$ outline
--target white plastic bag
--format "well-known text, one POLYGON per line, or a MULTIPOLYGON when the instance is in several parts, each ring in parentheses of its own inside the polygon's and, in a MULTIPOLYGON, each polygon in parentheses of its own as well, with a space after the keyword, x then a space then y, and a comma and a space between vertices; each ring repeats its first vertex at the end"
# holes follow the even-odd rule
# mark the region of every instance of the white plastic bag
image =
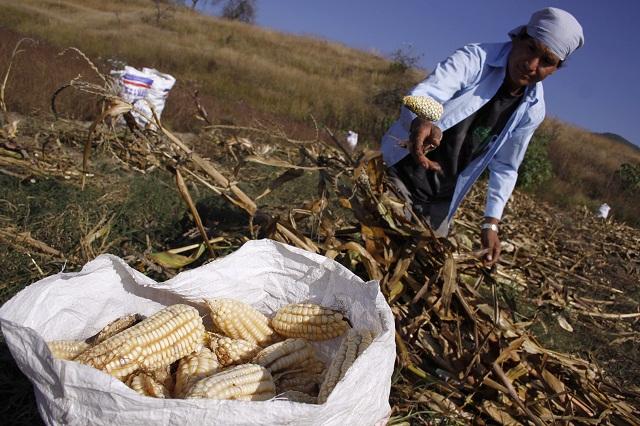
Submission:
POLYGON ((597 217, 605 219, 607 219, 608 216, 611 209, 609 205, 606 203, 605 203, 601 205, 598 210, 597 217))
POLYGON ((349 130, 347 136, 347 145, 350 151, 354 151, 358 143, 358 133, 357 133, 353 131, 349 130))
POLYGON ((119 94, 125 101, 135 105, 132 114, 137 123, 142 127, 154 127, 152 108, 158 118, 160 118, 165 106, 169 93, 176 81, 174 77, 168 74, 162 73, 155 69, 149 68, 144 68, 140 70, 130 66, 125 66, 123 70, 115 70, 111 71, 111 75, 116 78, 119 84, 119 94))
POLYGON ((177 80, 174 77, 168 74, 162 73, 155 69, 149 68, 143 68, 143 71, 149 75, 153 76, 153 82, 150 89, 147 93, 145 102, 140 105, 140 110, 148 116, 152 117, 151 107, 155 112, 159 119, 160 118, 165 106, 168 95, 177 80))
MULTIPOLYGON (((389 397, 395 354, 393 315, 376 281, 364 282, 340 264, 327 258, 269 240, 249 242, 232 254, 198 268, 181 273, 169 281, 158 283, 130 267, 120 258, 110 255, 102 255, 87 264, 78 273, 62 273, 46 278, 27 287, 0 308, 0 325, 8 346, 21 370, 33 382, 39 411, 46 424, 103 425, 178 425, 187 424, 248 425, 362 425, 385 424, 390 412, 389 397), (205 314, 202 299, 212 297, 236 298, 251 304, 264 313, 271 314, 283 304, 308 301, 343 310, 356 328, 368 328, 376 331, 377 336, 371 345, 356 361, 323 405, 300 404, 278 399, 262 402, 162 399, 141 396, 118 380, 93 368, 70 361, 53 359, 45 342, 60 339, 77 339, 89 337, 115 318, 131 313, 152 314, 168 304, 187 303, 197 307, 205 314)), ((339 338, 318 343, 319 355, 327 360, 338 347, 339 338)))

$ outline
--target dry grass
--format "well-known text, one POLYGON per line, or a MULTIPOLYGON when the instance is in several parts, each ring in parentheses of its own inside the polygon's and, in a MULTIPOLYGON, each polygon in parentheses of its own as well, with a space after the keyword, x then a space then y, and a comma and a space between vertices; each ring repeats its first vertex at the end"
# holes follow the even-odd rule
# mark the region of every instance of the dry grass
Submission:
MULTIPOLYGON (((22 52, 15 57, 7 83, 5 98, 6 103, 9 110, 26 114, 49 113, 51 96, 56 89, 79 74, 86 76, 88 81, 98 80, 85 61, 72 54, 57 55, 58 51, 53 49, 48 44, 32 40, 25 40, 21 45, 22 52)), ((86 96, 80 97, 73 97, 66 94, 60 97, 59 107, 64 111, 75 110, 75 118, 86 120, 94 117, 98 110, 96 99, 92 99, 86 96)), ((23 38, 21 35, 0 27, 0 68, 4 74, 8 66, 14 46, 23 38)))
POLYGON ((640 225, 640 194, 635 193, 624 187, 617 177, 621 165, 625 163, 640 164, 640 150, 627 145, 573 126, 563 123, 556 119, 547 119, 537 132, 550 137, 549 156, 553 166, 554 177, 549 184, 538 190, 538 196, 563 207, 579 205, 586 205, 592 209, 605 202, 611 206, 614 217, 635 225, 640 225))

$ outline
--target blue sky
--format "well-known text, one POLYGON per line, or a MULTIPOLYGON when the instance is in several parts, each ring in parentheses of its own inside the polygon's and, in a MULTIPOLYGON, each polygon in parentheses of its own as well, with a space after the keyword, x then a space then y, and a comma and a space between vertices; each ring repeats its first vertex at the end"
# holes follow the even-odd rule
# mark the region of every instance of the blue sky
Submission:
POLYGON ((289 33, 315 36, 364 50, 386 55, 399 48, 411 48, 414 53, 421 56, 420 66, 430 69, 458 48, 470 42, 486 42, 505 41, 509 30, 527 22, 532 12, 547 6, 560 7, 572 13, 584 27, 585 46, 577 51, 567 62, 567 66, 545 80, 545 95, 548 115, 591 131, 617 133, 640 146, 640 119, 637 115, 640 92, 638 77, 640 66, 640 33, 638 29, 640 18, 640 0, 463 0, 367 0, 257 0, 257 25, 289 33))

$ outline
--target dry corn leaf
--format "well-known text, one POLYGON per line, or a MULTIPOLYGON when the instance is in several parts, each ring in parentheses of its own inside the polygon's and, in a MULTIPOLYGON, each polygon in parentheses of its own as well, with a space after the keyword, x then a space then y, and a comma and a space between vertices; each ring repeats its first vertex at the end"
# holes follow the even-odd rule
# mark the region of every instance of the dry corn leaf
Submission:
POLYGON ((511 426, 517 426, 522 424, 512 417, 505 409, 500 407, 496 404, 490 401, 486 400, 482 402, 482 409, 495 421, 500 425, 511 426))
POLYGON ((517 358, 517 350, 519 350, 522 345, 528 338, 526 335, 524 335, 517 338, 510 342, 508 347, 501 351, 500 355, 496 359, 496 363, 502 363, 508 359, 512 359, 517 358))
POLYGON ((544 394, 540 393, 538 396, 541 402, 531 403, 529 405, 532 412, 536 415, 542 419, 551 419, 555 417, 554 413, 544 404, 548 404, 544 394))
POLYGON ((292 244, 311 252, 318 253, 320 250, 318 246, 311 240, 297 231, 281 223, 277 223, 276 226, 277 234, 276 232, 275 238, 279 240, 288 244, 292 244))
POLYGON ((291 169, 286 171, 275 179, 269 184, 268 188, 263 191, 260 195, 255 198, 256 201, 261 198, 265 196, 271 192, 275 190, 284 184, 301 176, 305 173, 300 169, 291 169))
POLYGON ((361 232, 365 245, 366 250, 370 253, 377 262, 386 266, 390 266, 386 263, 385 254, 385 249, 389 246, 390 240, 383 228, 376 226, 369 226, 365 224, 361 224, 361 232))
POLYGON ((341 245, 337 250, 342 251, 347 250, 359 256, 364 264, 369 276, 373 280, 382 280, 383 274, 377 262, 366 249, 359 244, 355 242, 349 242, 341 245))
POLYGON ((382 201, 377 201, 376 204, 377 211, 389 226, 390 228, 399 232, 403 232, 399 228, 395 221, 395 217, 392 210, 387 208, 382 201))
MULTIPOLYGON (((506 318, 507 314, 503 311, 500 311, 497 325, 507 338, 514 338, 519 337, 520 333, 518 331, 515 327, 512 321, 506 318)), ((493 320, 495 311, 493 307, 492 307, 487 304, 479 304, 477 306, 478 310, 488 317, 493 320)))
POLYGON ((557 318, 558 323, 560 326, 560 327, 569 332, 573 332, 573 328, 569 323, 564 316, 560 315, 558 315, 557 318))
POLYGON ((529 373, 528 369, 523 363, 519 363, 506 372, 507 377, 512 381, 516 381, 529 373))
POLYGON ((352 209, 352 206, 350 200, 344 197, 339 197, 338 200, 340 205, 344 208, 348 209, 352 209))
POLYGON ((398 285, 407 272, 413 260, 415 253, 413 250, 406 250, 403 256, 396 264, 392 274, 387 273, 381 283, 383 290, 386 289, 389 295, 390 302, 396 299, 391 297, 391 294, 395 294, 395 297, 399 296, 404 288, 403 284, 398 285))
POLYGON ((160 265, 167 268, 178 269, 182 268, 194 262, 205 252, 206 248, 205 244, 203 243, 198 246, 198 250, 190 256, 185 256, 168 251, 153 253, 147 255, 151 260, 160 265))
POLYGON ((456 263, 451 254, 448 255, 443 265, 441 275, 444 281, 442 290, 441 303, 446 315, 450 315, 450 307, 452 295, 456 290, 457 286, 456 263))
POLYGON ((396 301, 403 293, 405 289, 403 282, 399 280, 392 284, 389 290, 388 301, 388 303, 392 303, 396 301))
POLYGON ((455 404, 451 399, 433 391, 427 390, 421 390, 418 399, 421 402, 426 402, 428 406, 438 412, 452 416, 470 419, 473 416, 471 416, 455 404))
POLYGON ((88 256, 89 258, 95 257, 95 253, 91 246, 93 242, 99 239, 106 241, 111 230, 112 222, 115 216, 115 214, 107 219, 106 215, 102 217, 98 223, 91 229, 85 237, 81 239, 80 245, 88 256))
POLYGON ((369 183, 371 188, 375 193, 380 194, 383 192, 383 186, 384 167, 382 161, 382 157, 380 156, 380 152, 376 151, 374 155, 376 157, 371 157, 367 163, 367 174, 369 179, 369 183))
POLYGON ((594 365, 588 362, 572 356, 562 353, 543 348, 536 343, 529 339, 528 339, 523 342, 522 347, 527 353, 534 354, 544 355, 554 360, 564 366, 592 380, 598 375, 594 365))
POLYGON ((324 256, 328 258, 334 260, 338 255, 339 253, 340 252, 334 249, 328 249, 324 254, 324 256))
POLYGON ((563 402, 565 401, 565 397, 564 393, 565 391, 565 387, 564 383, 549 371, 545 368, 542 372, 542 376, 545 381, 550 388, 557 394, 559 394, 559 400, 563 402))

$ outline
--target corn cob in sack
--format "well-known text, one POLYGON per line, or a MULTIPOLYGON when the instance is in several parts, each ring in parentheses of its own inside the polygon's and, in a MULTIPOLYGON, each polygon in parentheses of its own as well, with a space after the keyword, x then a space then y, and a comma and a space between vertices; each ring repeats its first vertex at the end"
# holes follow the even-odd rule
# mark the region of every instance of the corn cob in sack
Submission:
MULTIPOLYGON (((364 282, 343 266, 322 256, 269 240, 249 241, 232 254, 192 270, 186 271, 165 282, 159 283, 131 268, 120 258, 110 255, 102 255, 85 265, 80 272, 53 275, 28 286, 0 308, 0 325, 6 342, 18 366, 33 384, 39 412, 45 424, 98 425, 185 425, 194 423, 232 425, 257 424, 336 425, 353 424, 364 425, 385 424, 390 413, 389 396, 395 353, 393 316, 375 281, 364 282), (234 299, 249 305, 270 319, 285 305, 312 303, 337 312, 349 321, 348 329, 372 331, 372 341, 331 384, 324 403, 309 404, 316 399, 292 397, 292 389, 272 397, 267 373, 250 380, 236 400, 220 400, 201 397, 212 394, 217 379, 205 382, 187 399, 179 399, 162 391, 152 392, 156 397, 146 396, 155 384, 146 378, 153 369, 165 367, 155 359, 170 361, 177 355, 165 356, 161 340, 173 335, 170 325, 161 333, 151 330, 154 338, 136 337, 144 346, 132 352, 145 354, 136 359, 138 378, 128 377, 133 389, 122 380, 96 368, 74 361, 57 358, 46 343, 58 341, 84 341, 118 318, 136 313, 149 318, 171 305, 187 305, 197 310, 206 323, 210 314, 204 299, 234 299), (144 347, 145 342, 154 343, 160 352, 144 347), (260 389, 258 397, 253 397, 245 390, 260 389)), ((337 337, 311 342, 318 360, 329 367, 347 332, 337 337)), ((102 349, 95 349, 80 360, 94 359, 89 355, 103 353, 102 349)), ((177 312, 179 319, 170 323, 187 324, 177 312)), ((245 370, 239 369, 243 378, 249 376, 245 370)), ((222 395, 231 394, 224 386, 222 395)), ((136 329, 128 334, 138 336, 136 329)))

